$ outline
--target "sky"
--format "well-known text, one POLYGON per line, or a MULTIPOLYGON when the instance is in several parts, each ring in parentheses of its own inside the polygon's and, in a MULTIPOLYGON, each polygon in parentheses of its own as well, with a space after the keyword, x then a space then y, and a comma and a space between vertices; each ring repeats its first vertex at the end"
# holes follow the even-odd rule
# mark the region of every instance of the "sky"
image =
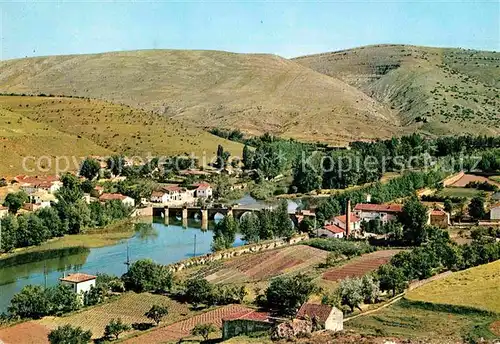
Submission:
POLYGON ((500 51, 500 0, 472 1, 393 0, 329 1, 194 1, 44 1, 40 0, 12 1, 0 0, 0 59, 7 59, 46 55, 74 54, 143 49, 200 49, 221 50, 245 53, 269 53, 289 57, 344 49, 371 44, 392 43, 447 47, 457 47, 500 51))

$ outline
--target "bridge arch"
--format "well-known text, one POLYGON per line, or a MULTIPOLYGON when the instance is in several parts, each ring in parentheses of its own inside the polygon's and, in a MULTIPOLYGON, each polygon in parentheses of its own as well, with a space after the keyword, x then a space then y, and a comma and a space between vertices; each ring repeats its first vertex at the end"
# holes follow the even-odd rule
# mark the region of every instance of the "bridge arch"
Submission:
POLYGON ((218 212, 214 215, 214 219, 213 217, 215 223, 217 223, 223 220, 225 216, 225 215, 219 212, 218 212))

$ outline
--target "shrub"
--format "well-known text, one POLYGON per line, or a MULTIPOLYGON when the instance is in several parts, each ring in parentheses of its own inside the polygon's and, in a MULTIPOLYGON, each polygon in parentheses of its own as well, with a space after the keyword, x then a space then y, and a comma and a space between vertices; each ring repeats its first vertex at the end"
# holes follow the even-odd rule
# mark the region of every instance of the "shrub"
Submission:
POLYGON ((91 339, 92 335, 91 331, 85 331, 80 327, 73 327, 70 325, 63 325, 65 326, 60 326, 56 329, 52 330, 48 335, 48 339, 51 344, 84 344, 88 343, 91 339))

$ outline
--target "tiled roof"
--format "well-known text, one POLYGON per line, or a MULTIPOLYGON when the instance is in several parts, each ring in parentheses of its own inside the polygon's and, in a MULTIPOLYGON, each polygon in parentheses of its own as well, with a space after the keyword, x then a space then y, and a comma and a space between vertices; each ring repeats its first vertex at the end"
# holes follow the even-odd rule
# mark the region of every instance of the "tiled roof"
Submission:
POLYGON ((103 193, 99 198, 99 200, 103 201, 118 200, 123 200, 128 197, 126 196, 121 194, 115 193, 103 193))
MULTIPOLYGON (((361 219, 356 216, 357 215, 351 214, 350 219, 351 223, 359 222, 360 220, 361 219)), ((336 219, 343 223, 346 223, 346 215, 339 215, 341 216, 336 216, 335 219, 336 219)))
POLYGON ((224 321, 239 320, 249 320, 256 321, 269 322, 270 314, 266 312, 260 312, 253 310, 247 310, 240 312, 229 315, 227 317, 223 318, 224 321))
POLYGON ((181 187, 177 185, 171 185, 164 187, 163 190, 169 192, 182 192, 184 189, 181 187))
POLYGON ((360 203, 355 206, 354 210, 365 211, 381 212, 394 213, 398 213, 402 211, 403 207, 402 205, 396 204, 374 204, 364 203, 360 203))
POLYGON ((320 304, 304 303, 297 313, 296 318, 305 318, 306 316, 310 319, 313 319, 315 316, 319 321, 321 323, 325 323, 333 309, 333 307, 326 305, 320 304))
POLYGON ((444 211, 439 209, 435 209, 431 211, 431 215, 436 216, 442 216, 448 214, 444 211))
POLYGON ((96 276, 82 273, 75 273, 59 279, 62 281, 71 282, 75 283, 79 283, 91 280, 96 279, 96 276))
POLYGON ((196 184, 197 188, 197 190, 205 190, 211 188, 211 185, 207 183, 198 183, 200 184, 196 184))
POLYGON ((161 197, 165 194, 163 192, 159 191, 153 191, 152 193, 152 197, 161 197))
POLYGON ((331 224, 332 225, 326 225, 323 227, 324 229, 329 231, 333 233, 344 233, 345 231, 341 228, 335 225, 331 224))

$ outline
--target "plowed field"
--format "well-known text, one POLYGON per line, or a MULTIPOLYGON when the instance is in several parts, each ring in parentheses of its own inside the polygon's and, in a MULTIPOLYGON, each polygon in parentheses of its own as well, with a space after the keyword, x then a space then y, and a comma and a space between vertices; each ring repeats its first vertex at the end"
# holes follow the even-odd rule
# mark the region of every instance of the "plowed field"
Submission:
POLYGON ((323 279, 334 281, 341 280, 347 277, 359 277, 377 269, 381 265, 387 263, 391 258, 401 250, 382 250, 367 254, 362 256, 344 265, 330 269, 323 274, 323 279))

